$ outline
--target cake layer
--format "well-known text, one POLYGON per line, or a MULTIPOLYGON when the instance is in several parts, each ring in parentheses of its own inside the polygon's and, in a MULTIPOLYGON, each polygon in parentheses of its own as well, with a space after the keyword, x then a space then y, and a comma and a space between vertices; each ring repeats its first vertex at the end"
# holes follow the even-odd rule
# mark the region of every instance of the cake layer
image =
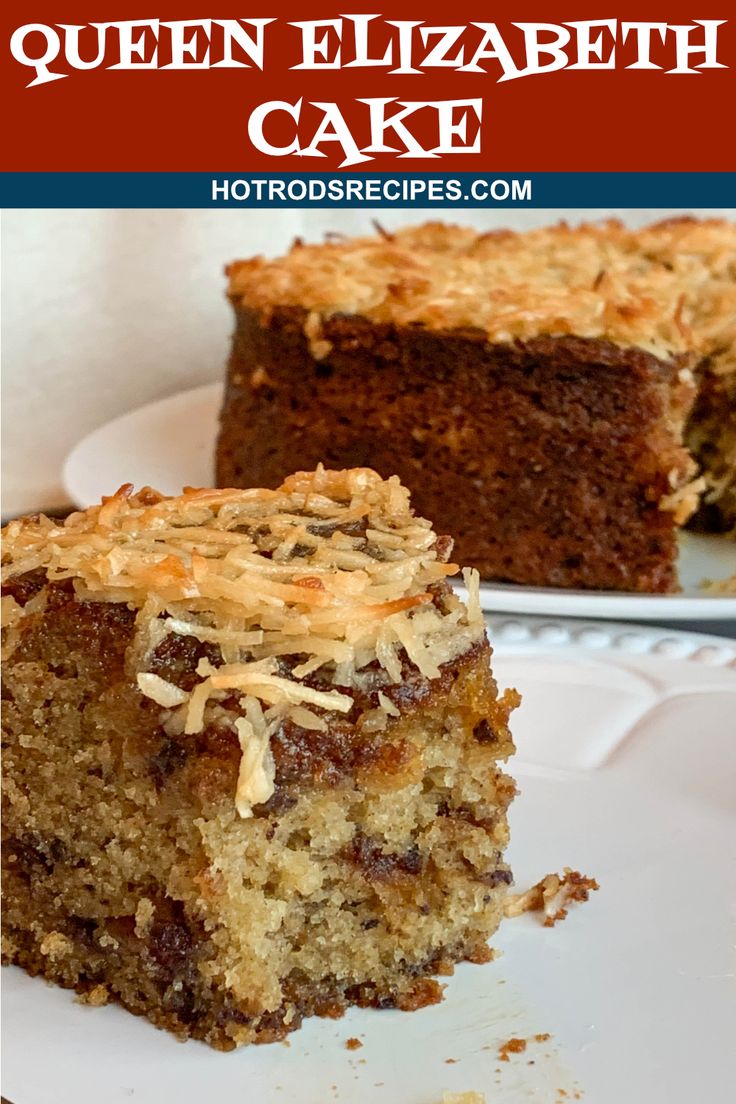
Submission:
POLYGON ((671 497, 693 471, 679 438, 681 425, 694 393, 686 355, 665 362, 652 355, 599 340, 559 336, 491 345, 478 330, 446 331, 375 323, 359 317, 333 316, 322 327, 332 350, 325 360, 315 361, 304 331, 305 315, 297 309, 274 311, 267 324, 255 310, 239 308, 218 448, 217 481, 240 486, 255 477, 265 485, 278 485, 295 454, 309 464, 323 460, 335 466, 369 463, 412 487, 417 508, 426 516, 441 516, 462 561, 474 565, 483 577, 525 584, 657 592, 674 589, 678 498, 671 497))
POLYGON ((511 876, 503 857, 513 783, 498 767, 513 749, 506 721, 517 695, 498 696, 479 609, 461 605, 446 583, 448 543, 409 513, 404 488, 365 472, 298 476, 278 493, 194 492, 177 499, 120 496, 59 526, 43 518, 13 524, 6 537, 4 620, 3 934, 5 959, 78 991, 94 1004, 113 998, 171 1031, 222 1047, 280 1038, 308 1015, 338 1015, 351 1003, 415 1009, 442 996, 435 978, 461 959, 485 961, 511 876))

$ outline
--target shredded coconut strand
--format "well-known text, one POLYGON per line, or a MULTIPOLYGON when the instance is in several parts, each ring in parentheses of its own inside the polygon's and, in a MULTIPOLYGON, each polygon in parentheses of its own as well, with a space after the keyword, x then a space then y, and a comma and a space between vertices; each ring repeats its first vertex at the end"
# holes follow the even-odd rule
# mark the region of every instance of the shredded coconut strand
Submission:
POLYGON ((504 909, 506 917, 512 918, 530 911, 542 911, 544 915, 543 926, 551 927, 567 917, 569 904, 575 902, 584 902, 588 900, 590 891, 596 891, 600 888, 596 879, 588 877, 566 866, 561 874, 552 873, 547 875, 529 889, 519 894, 509 894, 506 899, 504 909))
MULTIPOLYGON (((367 468, 332 473, 321 468, 312 473, 296 473, 277 490, 185 490, 182 496, 167 498, 147 488, 136 495, 128 484, 110 498, 59 523, 42 515, 10 522, 5 532, 3 580, 43 567, 50 582, 73 578, 76 592, 83 600, 123 603, 138 611, 133 645, 139 691, 170 712, 186 734, 201 732, 217 702, 238 693, 243 714, 232 720, 243 750, 235 803, 243 817, 273 794, 274 772, 269 739, 286 718, 301 727, 324 730, 328 713, 347 714, 354 702, 347 690, 363 687, 369 665, 374 688, 401 682, 403 655, 428 680, 439 676, 441 666, 467 651, 484 633, 476 572, 464 573, 469 599, 467 609, 443 583, 459 569, 438 558, 436 537, 429 522, 412 514, 408 492, 395 476, 385 481, 367 468), (200 659, 195 687, 187 692, 145 668, 168 634, 190 636, 219 649, 222 662, 200 659), (303 681, 318 672, 319 689, 303 681)), ((380 730, 400 711, 381 690, 377 708, 366 713, 367 723, 380 730)))

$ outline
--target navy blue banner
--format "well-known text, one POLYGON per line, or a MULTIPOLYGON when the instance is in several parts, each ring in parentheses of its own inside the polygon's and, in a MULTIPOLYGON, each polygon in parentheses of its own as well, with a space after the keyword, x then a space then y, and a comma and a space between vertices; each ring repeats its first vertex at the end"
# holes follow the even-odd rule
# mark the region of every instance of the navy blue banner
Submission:
POLYGON ((654 208, 669 207, 736 207, 736 173, 460 173, 241 173, 4 173, 0 174, 0 206, 7 208, 198 208, 219 207, 267 208, 290 207, 444 208, 515 207, 565 208, 634 207, 654 208))

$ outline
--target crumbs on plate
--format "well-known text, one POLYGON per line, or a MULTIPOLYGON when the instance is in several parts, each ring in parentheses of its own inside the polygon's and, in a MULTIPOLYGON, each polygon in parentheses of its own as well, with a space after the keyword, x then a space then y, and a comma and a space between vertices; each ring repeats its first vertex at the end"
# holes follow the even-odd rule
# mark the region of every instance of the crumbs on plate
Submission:
POLYGON ((565 866, 562 874, 549 874, 523 893, 507 895, 504 909, 506 917, 515 917, 530 911, 542 911, 544 915, 543 926, 551 927, 568 916, 568 907, 571 903, 588 901, 590 892, 599 890, 599 883, 595 880, 565 866))

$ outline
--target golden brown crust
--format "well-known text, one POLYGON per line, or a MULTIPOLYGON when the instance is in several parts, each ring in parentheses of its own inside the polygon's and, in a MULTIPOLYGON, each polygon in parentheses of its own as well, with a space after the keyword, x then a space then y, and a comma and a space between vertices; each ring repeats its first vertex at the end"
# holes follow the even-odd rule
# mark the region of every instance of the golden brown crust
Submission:
POLYGON ((324 319, 336 314, 348 314, 400 325, 420 324, 434 329, 478 327, 494 342, 564 334, 606 339, 625 346, 636 346, 662 357, 694 349, 720 370, 734 370, 736 335, 736 225, 722 220, 676 219, 633 231, 614 221, 571 228, 565 224, 524 233, 506 231, 481 234, 466 228, 436 222, 392 233, 316 245, 295 244, 284 259, 236 261, 228 267, 231 299, 269 315, 276 307, 299 306, 308 311, 305 329, 317 360, 330 352, 321 330, 324 319))

